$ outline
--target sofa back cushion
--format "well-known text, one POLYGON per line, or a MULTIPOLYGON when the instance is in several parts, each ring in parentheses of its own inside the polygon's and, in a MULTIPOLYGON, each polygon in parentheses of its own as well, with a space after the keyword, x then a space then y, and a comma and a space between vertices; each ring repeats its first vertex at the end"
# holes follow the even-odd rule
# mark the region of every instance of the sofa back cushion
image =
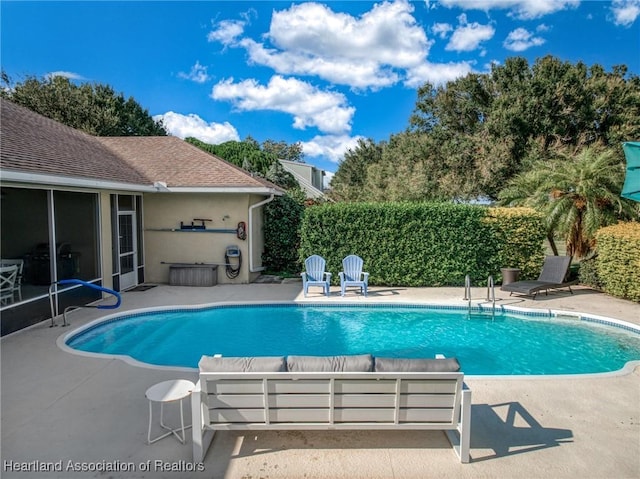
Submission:
POLYGON ((434 359, 411 359, 389 358, 380 358, 376 357, 375 362, 375 372, 458 372, 460 369, 460 365, 456 358, 434 359))
POLYGON ((202 356, 198 364, 200 372, 282 372, 286 371, 286 362, 284 357, 220 357, 202 356))
POLYGON ((202 356, 198 364, 200 372, 346 372, 456 372, 460 370, 460 365, 456 358, 434 359, 374 358, 368 355, 324 356, 298 356, 294 355, 286 357, 222 357, 202 356))
POLYGON ((373 371, 373 357, 370 355, 349 355, 347 356, 288 356, 287 361, 287 368, 289 372, 369 372, 373 371))

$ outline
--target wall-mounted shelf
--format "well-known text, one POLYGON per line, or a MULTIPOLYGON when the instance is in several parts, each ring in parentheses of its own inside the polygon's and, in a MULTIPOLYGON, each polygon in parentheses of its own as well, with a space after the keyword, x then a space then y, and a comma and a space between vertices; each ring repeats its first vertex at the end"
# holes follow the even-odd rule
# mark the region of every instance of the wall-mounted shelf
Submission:
POLYGON ((170 228, 146 228, 145 231, 169 232, 192 233, 223 233, 236 234, 238 229, 219 229, 215 228, 207 229, 192 229, 170 228))

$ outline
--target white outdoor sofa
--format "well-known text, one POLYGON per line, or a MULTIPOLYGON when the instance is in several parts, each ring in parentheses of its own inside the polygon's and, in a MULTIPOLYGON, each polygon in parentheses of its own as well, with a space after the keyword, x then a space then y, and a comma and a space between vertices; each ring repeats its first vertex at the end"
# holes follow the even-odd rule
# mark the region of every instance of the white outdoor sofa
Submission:
POLYGON ((200 376, 192 395, 193 461, 202 463, 216 430, 290 430, 417 429, 445 431, 461 463, 469 463, 471 392, 463 383, 463 374, 456 359, 413 359, 375 358, 369 355, 327 357, 311 356, 225 358, 203 356, 199 364, 200 376))

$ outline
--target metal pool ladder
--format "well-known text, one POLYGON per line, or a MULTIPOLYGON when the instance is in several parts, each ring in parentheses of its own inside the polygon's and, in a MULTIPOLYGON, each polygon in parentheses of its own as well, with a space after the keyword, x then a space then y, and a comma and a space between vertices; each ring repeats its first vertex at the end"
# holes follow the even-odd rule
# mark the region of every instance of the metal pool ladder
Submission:
MULTIPOLYGON (((491 312, 493 317, 495 314, 495 304, 496 306, 495 287, 494 280, 491 274, 487 279, 487 284, 486 303, 491 302, 492 306, 491 312)), ((464 300, 468 301, 468 309, 469 313, 471 312, 472 302, 471 287, 471 283, 470 274, 465 276, 464 296, 464 300)))
POLYGON ((471 284, 470 275, 467 274, 465 277, 464 295, 463 299, 468 301, 468 307, 470 310, 471 306, 471 299, 472 301, 471 294, 471 284))
POLYGON ((487 282, 487 302, 492 301, 494 308, 495 306, 495 301, 496 303, 495 294, 495 286, 493 276, 489 275, 487 282))

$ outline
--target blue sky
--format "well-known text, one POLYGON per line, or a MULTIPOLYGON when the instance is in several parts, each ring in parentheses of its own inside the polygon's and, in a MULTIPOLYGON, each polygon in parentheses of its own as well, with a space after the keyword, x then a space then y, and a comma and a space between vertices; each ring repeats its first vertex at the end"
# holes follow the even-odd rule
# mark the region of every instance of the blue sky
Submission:
POLYGON ((268 139, 302 143, 306 162, 334 172, 346 149, 354 146, 359 138, 385 139, 405 129, 416 101, 416 88, 426 81, 439 85, 471 72, 487 72, 492 63, 502 64, 510 56, 524 56, 531 63, 548 53, 566 61, 599 64, 609 71, 613 65, 626 64, 632 74, 640 74, 640 0, 587 1, 573 0, 477 0, 276 2, 269 1, 127 2, 38 2, 1 0, 1 66, 15 82, 30 76, 64 75, 76 81, 108 84, 127 97, 131 96, 165 125, 171 134, 181 137, 194 136, 211 144, 244 139, 249 135, 261 142, 268 139))

